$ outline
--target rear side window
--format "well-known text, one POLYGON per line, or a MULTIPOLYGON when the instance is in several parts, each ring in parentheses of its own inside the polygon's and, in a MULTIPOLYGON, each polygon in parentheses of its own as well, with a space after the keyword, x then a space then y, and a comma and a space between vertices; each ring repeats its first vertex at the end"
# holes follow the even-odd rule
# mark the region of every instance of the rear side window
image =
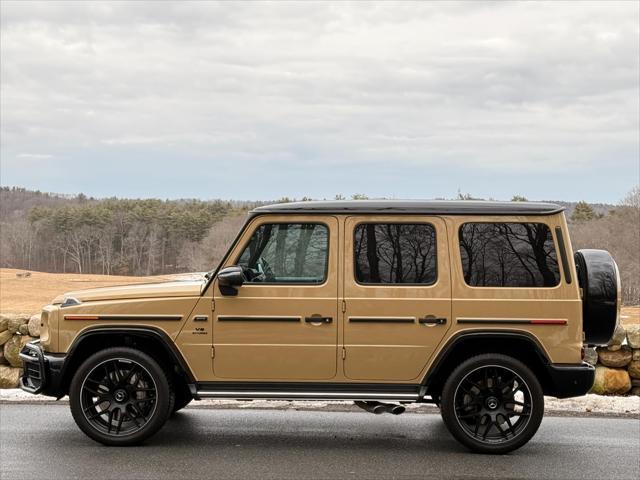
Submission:
POLYGON ((437 278, 436 263, 436 235, 435 228, 429 224, 367 223, 356 226, 354 234, 355 273, 357 282, 365 284, 411 284, 430 285, 435 283, 437 278))
POLYGON ((261 224, 254 232, 248 244, 240 256, 237 264, 243 267, 248 283, 269 283, 274 284, 284 283, 319 284, 325 281, 327 268, 329 241, 329 234, 328 229, 324 224, 308 223, 261 224))
POLYGON ((463 272, 465 281, 468 285, 476 287, 552 287, 558 285, 560 277, 557 256, 551 232, 547 225, 540 223, 466 223, 461 226, 459 233, 459 241, 463 272))

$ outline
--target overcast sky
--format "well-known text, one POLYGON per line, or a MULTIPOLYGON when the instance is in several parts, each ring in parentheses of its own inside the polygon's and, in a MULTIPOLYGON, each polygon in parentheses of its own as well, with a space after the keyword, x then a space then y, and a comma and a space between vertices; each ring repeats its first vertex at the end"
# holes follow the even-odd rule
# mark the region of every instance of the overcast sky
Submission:
POLYGON ((518 193, 530 198, 616 202, 640 180, 640 2, 416 3, 275 3, 34 3, 1 2, 1 183, 49 191, 105 196, 264 199, 308 196, 319 198, 365 193, 374 197, 417 198, 454 197, 459 189, 477 196, 507 199, 518 193))

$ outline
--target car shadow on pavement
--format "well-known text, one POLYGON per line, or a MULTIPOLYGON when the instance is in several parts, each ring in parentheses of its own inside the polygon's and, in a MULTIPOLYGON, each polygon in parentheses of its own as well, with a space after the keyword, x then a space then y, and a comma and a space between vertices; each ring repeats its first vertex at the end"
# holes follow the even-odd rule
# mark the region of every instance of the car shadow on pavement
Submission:
MULTIPOLYGON (((160 432, 144 445, 156 448, 176 448, 176 445, 195 446, 201 449, 210 449, 212 453, 230 446, 242 447, 263 451, 271 450, 276 454, 285 447, 292 448, 304 455, 343 452, 378 451, 401 452, 406 456, 442 454, 446 456, 471 456, 489 461, 496 456, 478 454, 469 451, 453 439, 439 415, 406 414, 401 416, 379 416, 363 413, 345 413, 342 421, 328 426, 321 412, 314 411, 315 420, 308 421, 303 412, 289 411, 272 412, 281 419, 266 417, 263 410, 243 410, 242 423, 230 429, 226 426, 216 427, 211 418, 202 418, 197 409, 188 409, 174 415, 160 432), (406 428, 410 423, 413 428, 406 428)), ((514 458, 526 456, 531 460, 553 454, 552 446, 534 440, 523 448, 502 456, 514 458)))
MULTIPOLYGON (((253 409, 229 409, 211 410, 196 408, 188 408, 173 415, 160 431, 140 446, 120 447, 104 447, 88 438, 76 428, 71 418, 62 420, 55 431, 55 440, 45 433, 30 441, 35 442, 61 442, 68 448, 107 448, 110 453, 128 450, 135 451, 139 449, 156 453, 181 451, 187 458, 196 450, 201 454, 215 453, 233 447, 277 453, 284 448, 294 449, 304 455, 343 452, 378 451, 401 452, 406 455, 442 454, 455 456, 471 454, 453 439, 438 415, 405 414, 400 416, 375 415, 360 413, 311 412, 295 411, 273 411, 253 409)), ((552 453, 544 443, 531 442, 526 448, 526 455, 540 456, 552 453)), ((509 456, 519 456, 525 449, 510 453, 509 456)), ((476 455, 480 458, 491 458, 491 456, 476 455)))
MULTIPOLYGON (((391 450, 400 449, 408 453, 412 450, 424 452, 426 444, 430 452, 469 453, 454 440, 438 416, 426 424, 424 415, 411 414, 405 415, 418 423, 424 423, 424 427, 418 435, 412 434, 395 422, 389 424, 389 420, 397 420, 399 417, 384 417, 358 413, 354 415, 366 418, 366 429, 354 428, 354 424, 348 422, 336 425, 332 429, 320 428, 295 418, 287 419, 284 429, 281 422, 277 422, 258 414, 259 410, 246 410, 243 423, 233 430, 225 427, 217 428, 209 419, 199 418, 198 409, 189 409, 173 415, 162 430, 147 442, 148 446, 160 447, 193 444, 197 444, 201 449, 205 445, 213 450, 231 445, 253 446, 261 448, 278 450, 284 446, 295 444, 296 448, 311 451, 360 448, 369 449, 387 448, 391 450), (256 413, 255 423, 251 422, 252 413, 256 413), (209 423, 204 429, 203 422, 209 423)), ((303 412, 285 412, 281 412, 284 416, 303 412)), ((347 418, 355 414, 346 414, 347 418)))

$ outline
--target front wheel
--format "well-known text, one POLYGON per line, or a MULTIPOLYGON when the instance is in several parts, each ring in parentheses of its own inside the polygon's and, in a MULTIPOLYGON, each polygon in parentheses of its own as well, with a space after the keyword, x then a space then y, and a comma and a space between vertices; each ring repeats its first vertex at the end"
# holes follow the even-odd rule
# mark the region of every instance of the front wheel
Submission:
POLYGON ((445 424, 452 435, 461 443, 471 450, 479 453, 502 454, 512 451, 522 446, 530 440, 539 428, 544 413, 544 396, 539 382, 533 373, 521 362, 511 357, 499 354, 484 354, 469 359, 458 366, 447 380, 443 388, 441 413, 445 424))
POLYGON ((153 358, 142 352, 131 348, 117 347, 100 351, 88 358, 78 369, 71 382, 69 396, 72 415, 80 429, 91 438, 103 444, 121 446, 138 444, 157 432, 164 424, 171 412, 172 394, 169 382, 163 370, 153 358))

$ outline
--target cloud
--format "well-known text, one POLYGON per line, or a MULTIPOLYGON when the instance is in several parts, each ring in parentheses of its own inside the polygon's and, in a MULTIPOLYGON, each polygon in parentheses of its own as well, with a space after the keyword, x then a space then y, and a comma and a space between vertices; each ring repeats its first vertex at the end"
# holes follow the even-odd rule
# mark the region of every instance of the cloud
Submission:
POLYGON ((636 2, 576 3, 451 2, 386 4, 278 3, 49 3, 3 2, 1 19, 2 135, 3 183, 16 182, 42 187, 41 181, 60 181, 60 187, 100 194, 187 196, 215 183, 220 196, 249 197, 238 185, 247 187, 253 199, 300 195, 331 196, 337 189, 368 192, 373 195, 450 196, 457 188, 509 197, 509 187, 534 197, 544 195, 615 200, 638 181, 639 129, 639 8, 636 2), (153 171, 160 182, 193 172, 192 180, 147 190, 148 184, 121 182, 122 168, 137 172, 153 171), (38 149, 52 153, 51 171, 33 171, 21 154, 38 149), (309 183, 305 172, 320 178, 342 177, 339 182, 309 183), (408 175, 429 178, 424 189, 408 175), (601 174, 609 175, 604 193, 601 174), (88 172, 100 169, 100 179, 88 172), (396 184, 389 186, 390 171, 396 184))

